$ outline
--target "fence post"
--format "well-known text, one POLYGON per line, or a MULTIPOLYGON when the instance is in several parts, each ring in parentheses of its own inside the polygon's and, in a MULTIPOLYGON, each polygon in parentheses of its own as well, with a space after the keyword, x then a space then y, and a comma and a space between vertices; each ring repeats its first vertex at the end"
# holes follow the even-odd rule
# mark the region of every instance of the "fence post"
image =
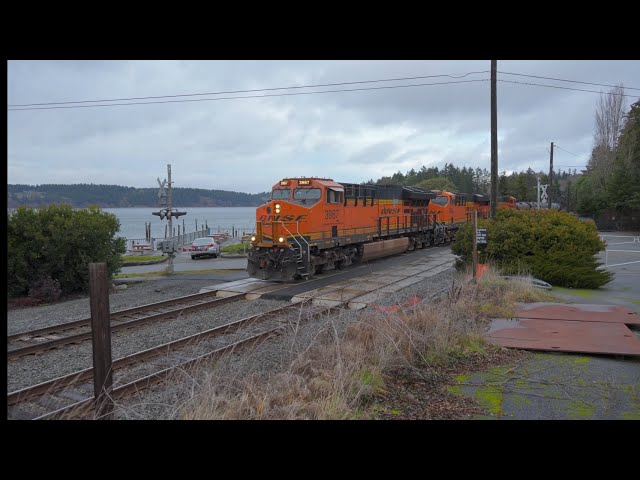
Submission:
POLYGON ((113 403, 111 396, 112 384, 112 360, 110 323, 109 290, 106 263, 89 263, 90 300, 91 322, 93 351, 93 371, 95 406, 95 419, 112 419, 113 403))

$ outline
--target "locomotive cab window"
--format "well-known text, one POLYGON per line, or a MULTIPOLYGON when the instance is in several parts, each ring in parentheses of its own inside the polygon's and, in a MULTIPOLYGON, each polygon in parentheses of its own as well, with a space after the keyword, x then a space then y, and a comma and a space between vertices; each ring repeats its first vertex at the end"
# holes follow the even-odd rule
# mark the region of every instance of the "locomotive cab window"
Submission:
POLYGON ((329 188, 326 191, 326 202, 329 203, 342 203, 343 201, 343 195, 344 195, 343 191, 339 190, 336 190, 329 188))
POLYGON ((309 204, 313 204, 317 202, 321 199, 322 193, 321 189, 317 188, 298 188, 294 190, 293 196, 294 200, 300 203, 308 205, 309 204))
POLYGON ((431 200, 431 204, 432 203, 439 206, 446 206, 448 202, 448 197, 444 196, 437 196, 435 199, 431 200))
POLYGON ((289 199, 290 197, 290 189, 274 189, 272 192, 272 197, 270 197, 274 200, 280 200, 289 199))

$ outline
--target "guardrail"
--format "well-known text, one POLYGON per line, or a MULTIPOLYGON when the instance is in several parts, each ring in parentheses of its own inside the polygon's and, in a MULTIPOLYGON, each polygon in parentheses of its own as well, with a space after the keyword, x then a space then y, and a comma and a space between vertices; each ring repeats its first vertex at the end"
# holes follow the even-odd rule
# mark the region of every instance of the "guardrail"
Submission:
POLYGON ((139 247, 136 245, 150 245, 153 251, 160 250, 160 243, 165 240, 173 240, 178 248, 192 243, 195 239, 218 233, 226 235, 233 238, 238 238, 249 237, 255 233, 255 226, 237 227, 233 226, 229 227, 223 227, 219 226, 179 235, 162 238, 134 238, 126 239, 126 251, 133 251, 144 250, 144 247, 139 247))

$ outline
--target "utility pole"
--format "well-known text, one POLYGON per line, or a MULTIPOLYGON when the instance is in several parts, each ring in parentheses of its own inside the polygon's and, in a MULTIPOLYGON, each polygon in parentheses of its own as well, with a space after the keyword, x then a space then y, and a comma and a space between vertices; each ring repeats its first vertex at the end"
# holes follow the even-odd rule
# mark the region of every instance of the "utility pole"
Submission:
POLYGON ((473 215, 473 222, 472 245, 472 273, 474 281, 475 281, 477 274, 477 262, 478 258, 477 245, 477 212, 478 211, 474 210, 473 215))
MULTIPOLYGON (((172 218, 172 192, 171 169, 171 165, 169 164, 167 165, 168 173, 168 180, 167 203, 167 213, 168 220, 169 234, 173 239, 172 218)), ((174 274, 173 255, 169 255, 167 270, 169 274, 174 274)))
POLYGON ((540 178, 538 175, 537 180, 537 208, 539 211, 540 207, 540 178))
POLYGON ((491 218, 495 217, 497 209, 498 173, 498 159, 497 136, 497 98, 496 85, 497 61, 492 59, 491 64, 491 186, 490 209, 490 214, 491 218))
POLYGON ((549 177, 548 198, 548 208, 551 209, 552 203, 552 194, 551 196, 552 189, 553 167, 553 154, 554 144, 555 143, 551 142, 550 153, 550 166, 549 177))

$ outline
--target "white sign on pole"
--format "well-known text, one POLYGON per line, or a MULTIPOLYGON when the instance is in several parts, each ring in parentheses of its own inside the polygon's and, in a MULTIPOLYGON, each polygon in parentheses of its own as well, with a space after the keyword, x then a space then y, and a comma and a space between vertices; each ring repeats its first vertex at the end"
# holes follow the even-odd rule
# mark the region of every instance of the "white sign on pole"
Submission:
POLYGON ((164 197, 166 197, 166 194, 165 187, 167 183, 167 182, 166 178, 165 180, 161 182, 159 178, 157 180, 160 188, 159 189, 158 196, 161 200, 164 197))
POLYGON ((548 198, 547 189, 548 185, 540 185, 540 202, 543 203, 543 204, 548 202, 548 198))

